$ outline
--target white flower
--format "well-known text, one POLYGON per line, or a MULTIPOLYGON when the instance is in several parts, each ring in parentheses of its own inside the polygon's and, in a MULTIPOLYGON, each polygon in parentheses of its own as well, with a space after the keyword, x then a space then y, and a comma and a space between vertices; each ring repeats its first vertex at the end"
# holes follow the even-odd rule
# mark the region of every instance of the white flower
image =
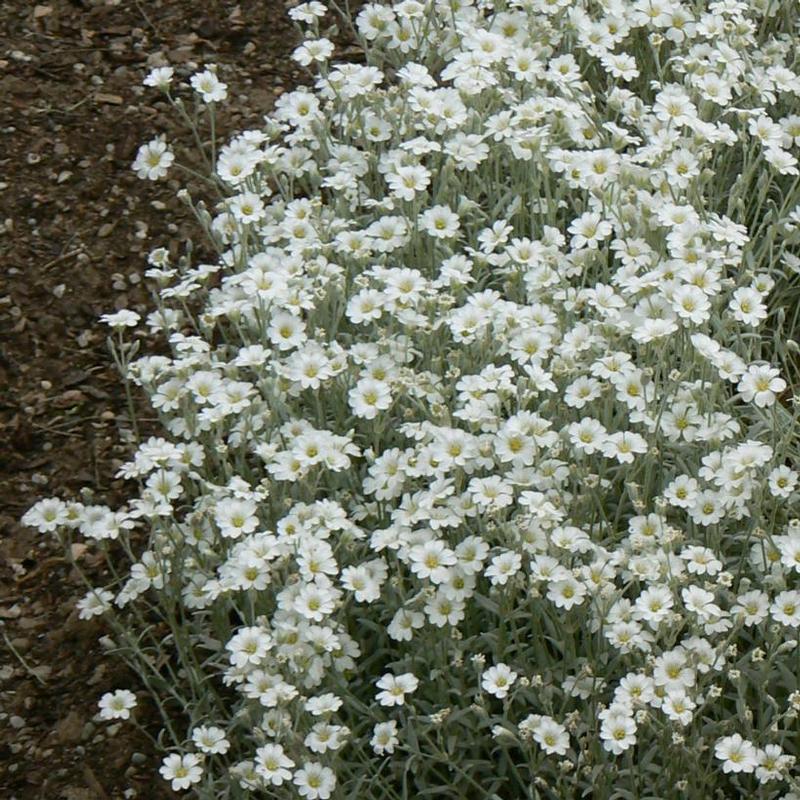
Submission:
POLYGON ((396 676, 391 673, 386 673, 378 680, 376 684, 381 691, 375 697, 381 705, 391 707, 397 705, 404 705, 405 701, 405 695, 413 692, 418 688, 419 680, 411 673, 403 673, 396 676))
POLYGON ((630 709, 616 709, 612 706, 603 717, 601 725, 600 734, 603 744, 603 748, 615 755, 619 755, 627 750, 636 743, 636 724, 630 713, 630 709))
POLYGON ((369 420, 373 419, 377 416, 379 411, 387 410, 392 405, 392 397, 390 389, 387 383, 369 378, 362 378, 348 394, 349 402, 354 414, 361 418, 369 420))
POLYGON ((569 231, 572 235, 571 244, 572 248, 577 250, 585 247, 596 248, 600 242, 611 234, 613 229, 611 224, 597 213, 593 212, 585 212, 570 224, 569 231))
POLYGON ((227 85, 219 80, 214 72, 210 69, 207 69, 202 72, 197 73, 191 77, 190 84, 201 97, 204 103, 210 103, 222 101, 227 98, 227 85))
POLYGON ((681 691, 673 691, 668 693, 661 706, 661 710, 672 720, 683 726, 688 725, 692 720, 693 716, 693 712, 696 707, 696 703, 687 695, 681 691))
POLYGON ((209 754, 225 754, 230 748, 230 743, 226 737, 223 730, 214 726, 200 726, 192 730, 192 739, 196 747, 204 753, 209 754))
POLYGON ((800 591, 794 590, 787 590, 779 593, 774 599, 770 609, 770 613, 776 621, 786 626, 795 628, 800 626, 800 591))
POLYGON ((255 771, 269 786, 281 786, 284 782, 291 781, 293 776, 291 770, 295 766, 295 762, 285 754, 284 749, 280 744, 274 744, 270 743, 258 748, 255 755, 255 771))
POLYGON ((139 314, 133 311, 127 309, 123 309, 114 313, 102 315, 100 319, 109 326, 120 330, 126 327, 135 327, 139 322, 141 318, 139 314))
POLYGON ((574 607, 582 604, 587 594, 587 587, 583 582, 571 577, 566 578, 548 583, 547 598, 558 608, 569 610, 574 607))
POLYGON ((737 387, 740 394, 746 402, 754 402, 756 406, 763 408, 774 404, 777 395, 786 390, 786 382, 779 375, 779 370, 768 365, 751 365, 741 379, 737 387))
POLYGON ((424 606, 424 610, 430 622, 437 627, 443 627, 447 625, 456 625, 464 618, 466 605, 464 601, 455 599, 445 590, 440 589, 424 606))
POLYGON ((455 237, 458 233, 460 226, 459 218, 457 214, 452 211, 449 206, 441 205, 437 205, 425 211, 420 215, 419 220, 420 225, 427 234, 434 238, 441 239, 449 239, 455 237))
POLYGON ((647 442, 641 435, 626 431, 621 431, 607 436, 601 447, 603 455, 609 458, 614 458, 620 463, 633 463, 635 454, 647 453, 648 448, 647 442))
POLYGON ((302 66, 309 66, 312 62, 323 63, 328 60, 333 53, 334 49, 333 43, 325 37, 317 40, 308 40, 294 50, 292 54, 292 59, 302 66))
POLYGON ((293 778, 293 782, 300 796, 312 800, 327 800, 331 795, 336 785, 336 777, 331 769, 315 762, 305 762, 302 768, 296 771, 293 778))
POLYGON ((100 712, 100 717, 105 720, 118 719, 126 720, 130 718, 130 711, 137 706, 137 702, 136 697, 131 691, 122 689, 106 693, 102 696, 99 702, 100 712))
POLYGON ((752 327, 757 327, 767 316, 767 308, 763 301, 762 294, 752 287, 743 287, 735 291, 729 305, 735 319, 752 327))
POLYGON ((718 493, 708 490, 703 490, 697 494, 694 504, 690 507, 689 512, 693 520, 700 525, 707 526, 715 524, 721 520, 725 514, 725 509, 721 497, 718 493))
POLYGON ((643 590, 636 600, 635 605, 636 618, 645 621, 654 628, 667 617, 674 604, 672 593, 668 586, 662 585, 653 585, 643 590))
POLYGON ((571 443, 579 450, 589 455, 602 450, 608 435, 606 429, 598 420, 588 417, 584 417, 580 422, 572 423, 568 426, 568 431, 571 443))
POLYGON ((767 147, 764 151, 764 159, 770 166, 774 167, 775 171, 782 175, 800 175, 800 171, 797 167, 797 158, 790 153, 778 147, 767 147))
POLYGON ((785 755, 779 745, 769 744, 762 750, 757 750, 758 765, 756 769, 756 776, 761 783, 765 783, 774 780, 779 780, 783 778, 786 772, 794 763, 792 757, 785 755))
POLYGON ((172 791, 180 791, 188 788, 202 779, 203 771, 201 764, 201 757, 193 753, 189 753, 182 756, 177 754, 171 754, 165 757, 159 771, 165 780, 171 781, 172 791))
POLYGON ((449 567, 456 563, 456 554, 440 540, 432 539, 423 544, 414 546, 409 552, 409 558, 411 562, 411 570, 420 579, 428 578, 435 584, 442 583, 447 580, 450 574, 449 567))
POLYGON ((257 222, 263 218, 265 214, 264 204, 261 198, 257 194, 250 192, 246 192, 233 198, 229 202, 229 207, 235 218, 240 222, 245 224, 257 222))
POLYGON ((338 710, 342 705, 342 699, 331 693, 324 693, 324 694, 312 697, 305 701, 304 708, 310 713, 315 716, 330 714, 338 710))
POLYGON ((697 112, 684 90, 676 84, 670 84, 657 94, 653 109, 656 117, 666 123, 670 123, 676 126, 688 125, 696 119, 697 112))
POLYGON ((401 608, 395 614, 387 629, 388 636, 397 641, 410 641, 413 637, 413 631, 424 626, 425 617, 422 613, 410 611, 406 609, 401 608))
POLYGON ((167 66, 165 67, 156 67, 150 71, 143 81, 144 86, 155 87, 165 91, 173 80, 174 71, 172 67, 167 66))
POLYGON ((244 667, 249 664, 256 665, 260 664, 269 650, 273 640, 268 633, 258 626, 242 627, 237 632, 227 643, 226 648, 230 654, 230 662, 237 667, 244 667))
POLYGON ((485 576, 489 578, 493 585, 505 585, 512 576, 519 572, 522 564, 522 559, 520 554, 513 551, 506 550, 492 558, 490 564, 484 571, 485 576))
POLYGON ((504 699, 519 675, 504 663, 499 663, 483 672, 481 682, 482 688, 487 692, 500 699, 504 699))
POLYGON ((373 729, 373 734, 369 744, 377 755, 392 754, 399 741, 397 734, 397 724, 394 720, 376 724, 373 729))
POLYGON ((699 486, 697 480, 686 475, 676 477, 664 490, 664 497, 670 504, 679 508, 689 508, 695 503, 699 486))
POLYGON ((685 651, 679 648, 663 653, 656 661, 653 670, 653 682, 658 687, 664 687, 669 691, 683 691, 695 685, 696 675, 694 668, 688 663, 688 657, 685 651))
POLYGON ((751 626, 759 624, 767 618, 769 610, 769 600, 767 595, 763 591, 756 589, 739 595, 736 600, 736 604, 731 609, 731 613, 741 618, 744 625, 751 626))
POLYGON ((494 475, 483 478, 472 478, 469 484, 469 490, 472 494, 473 500, 480 508, 487 510, 498 510, 510 505, 513 501, 513 488, 499 476, 494 475))
POLYGON ((775 537, 775 539, 781 554, 781 563, 788 568, 800 572, 800 536, 793 532, 785 536, 775 537))
POLYGON ((741 735, 737 733, 717 740, 715 744, 715 757, 723 762, 722 768, 724 773, 736 773, 743 772, 747 773, 755 771, 758 762, 756 748, 748 741, 743 739, 741 735))
POLYGON ((142 179, 157 180, 165 176, 175 157, 164 140, 155 139, 150 142, 141 146, 131 167, 137 172, 138 177, 142 179))
MULTIPOLYGON (((533 721, 529 726, 532 730, 534 739, 548 755, 565 755, 569 746, 569 735, 565 727, 550 717, 532 715, 526 719, 533 721)), ((523 723, 519 723, 521 728, 523 723)))
POLYGON ((226 538, 238 538, 244 534, 252 533, 258 525, 258 518, 256 514, 256 506, 253 501, 234 498, 228 498, 218 502, 215 511, 215 519, 220 529, 220 534, 226 538))
POLYGON ((711 549, 697 545, 693 545, 683 549, 679 556, 687 562, 687 567, 690 573, 704 575, 702 574, 715 575, 722 569, 722 562, 719 560, 711 549))
POLYGON ((632 706, 637 705, 644 705, 650 702, 654 695, 653 688, 654 684, 651 678, 643 674, 634 672, 630 672, 620 680, 614 696, 616 701, 632 706))
POLYGON ((770 472, 768 479, 768 483, 771 494, 776 497, 787 498, 793 493, 797 486, 799 477, 796 471, 785 465, 781 465, 770 472))
POLYGON ((405 201, 411 201, 419 193, 425 190, 430 182, 431 174, 429 170, 421 165, 410 165, 408 166, 399 166, 395 171, 388 174, 386 178, 391 190, 392 194, 405 201))
POLYGON ((88 592, 76 605, 79 611, 79 619, 89 619, 96 616, 100 616, 111 609, 111 602, 114 596, 112 592, 104 589, 93 589, 88 592))
POLYGON ((684 285, 675 290, 672 296, 672 307, 679 318, 698 324, 702 324, 709 318, 711 305, 707 296, 703 290, 693 285, 684 285))
POLYGON ((23 525, 37 529, 41 533, 47 533, 54 532, 58 527, 67 523, 67 505, 61 500, 57 498, 48 498, 39 501, 24 514, 21 521, 23 525))
POLYGON ((304 2, 292 8, 288 11, 288 15, 294 20, 310 24, 325 16, 327 10, 325 5, 317 0, 311 0, 308 2, 304 2))

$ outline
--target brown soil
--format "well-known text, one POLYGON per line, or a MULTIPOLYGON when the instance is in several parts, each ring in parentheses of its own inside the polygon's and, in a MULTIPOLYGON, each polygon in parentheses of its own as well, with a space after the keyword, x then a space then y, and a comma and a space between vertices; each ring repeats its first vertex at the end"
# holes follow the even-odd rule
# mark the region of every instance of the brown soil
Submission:
MULTIPOLYGON (((231 96, 221 126, 224 133, 258 125, 277 94, 300 78, 288 56, 297 39, 280 0, 41 0, 0 0, 0 635, 0 797, 12 800, 113 800, 120 797, 171 797, 155 774, 159 761, 148 741, 129 724, 112 725, 94 720, 100 694, 116 688, 138 688, 134 677, 101 650, 98 640, 104 632, 102 623, 80 621, 74 608, 85 589, 55 540, 23 528, 17 520, 40 497, 75 498, 88 489, 96 502, 120 506, 129 490, 113 476, 131 449, 124 441, 130 427, 123 390, 106 347, 107 329, 97 321, 99 314, 125 307, 147 313, 151 308, 142 278, 149 249, 165 244, 178 253, 182 240, 197 234, 175 198, 175 182, 141 182, 129 168, 139 145, 160 133, 178 137, 174 116, 156 91, 140 86, 148 67, 170 63, 182 80, 198 65, 215 62, 231 96)), ((89 547, 74 552, 99 585, 103 583, 102 566, 89 547)), ((138 710, 147 722, 146 703, 138 710)))

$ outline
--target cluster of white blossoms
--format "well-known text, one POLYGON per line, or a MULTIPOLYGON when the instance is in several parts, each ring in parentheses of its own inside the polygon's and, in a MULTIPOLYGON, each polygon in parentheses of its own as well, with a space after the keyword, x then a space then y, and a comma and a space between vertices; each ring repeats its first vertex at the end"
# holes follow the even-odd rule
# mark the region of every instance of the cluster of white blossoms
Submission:
MULTIPOLYGON (((119 474, 138 483, 140 493, 121 510, 51 499, 35 504, 24 521, 44 532, 79 533, 114 554, 146 537, 127 578, 90 591, 80 604, 81 617, 119 614, 118 642, 158 698, 170 731, 162 776, 204 798, 491 797, 798 797, 800 558, 798 411, 788 380, 798 348, 785 332, 793 311, 782 303, 800 265, 800 75, 796 2, 694 2, 667 0, 415 0, 362 6, 353 24, 366 49, 363 63, 332 63, 334 48, 320 27, 327 8, 315 0, 290 11, 306 35, 294 58, 316 72, 312 85, 281 95, 262 129, 246 130, 216 151, 215 180, 225 198, 212 209, 188 197, 218 256, 210 263, 174 262, 162 247, 149 257, 159 305, 144 322, 166 341, 161 354, 121 360, 127 378, 151 399, 165 433, 142 442, 119 474)), ((142 148, 133 166, 144 179, 163 176, 175 157, 161 139, 142 148)), ((209 114, 227 91, 213 69, 190 78, 209 114)), ((135 699, 124 694, 103 699, 103 717, 124 718, 135 699)), ((109 315, 123 355, 135 314, 109 315)), ((160 67, 144 81, 173 97, 173 70, 160 67)))

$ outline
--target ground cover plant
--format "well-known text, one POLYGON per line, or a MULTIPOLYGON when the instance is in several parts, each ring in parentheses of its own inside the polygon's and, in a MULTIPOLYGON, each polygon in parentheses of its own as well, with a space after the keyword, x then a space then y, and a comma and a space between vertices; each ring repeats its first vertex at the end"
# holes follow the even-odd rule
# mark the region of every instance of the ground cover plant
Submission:
MULTIPOLYGON (((37 502, 23 521, 70 544, 77 535, 107 554, 115 583, 88 589, 80 614, 108 616, 117 650, 135 669, 164 716, 162 778, 200 798, 470 798, 797 797, 797 714, 800 709, 800 518, 797 514, 796 291, 800 218, 800 78, 797 74, 797 7, 787 3, 563 2, 473 3, 408 1, 340 13, 363 48, 362 59, 337 62, 322 3, 304 3, 289 12, 307 37, 293 57, 314 72, 308 86, 283 95, 261 126, 220 145, 214 139, 215 105, 226 101, 227 87, 211 65, 182 85, 169 66, 149 72, 144 84, 167 95, 192 129, 208 166, 207 197, 182 193, 217 256, 196 264, 191 249, 175 264, 160 246, 150 253, 154 308, 147 320, 125 310, 105 316, 128 391, 145 393, 162 420, 164 435, 143 440, 120 474, 139 484, 139 494, 120 510, 52 498, 37 502), (144 329, 163 338, 163 355, 141 355, 133 332, 144 329), (203 115, 209 120, 210 147, 196 122, 203 115), (145 551, 133 550, 134 534, 148 537, 145 551)), ((159 137, 142 146, 133 165, 142 178, 156 180, 181 167, 169 142, 159 137)), ((137 695, 124 686, 100 699, 100 717, 136 721, 137 695)))

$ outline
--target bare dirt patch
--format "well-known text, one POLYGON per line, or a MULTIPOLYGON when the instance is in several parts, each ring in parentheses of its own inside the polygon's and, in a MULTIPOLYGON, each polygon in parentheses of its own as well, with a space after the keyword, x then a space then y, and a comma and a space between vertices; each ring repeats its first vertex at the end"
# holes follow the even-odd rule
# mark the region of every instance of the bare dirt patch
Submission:
MULTIPOLYGON (((139 145, 159 133, 174 134, 176 121, 156 91, 140 88, 148 67, 171 63, 181 79, 198 66, 215 62, 231 93, 221 125, 223 132, 257 126, 277 95, 300 78, 288 56, 297 40, 282 3, 271 0, 146 0, 47 0, 40 2, 0 2, 0 633, 0 796, 12 800, 110 800, 132 796, 154 798, 171 796, 153 776, 158 760, 146 738, 129 726, 94 722, 99 694, 115 688, 137 688, 134 677, 101 650, 102 623, 78 621, 75 603, 86 590, 55 542, 23 528, 17 520, 40 496, 85 497, 114 506, 125 501, 126 485, 112 476, 131 448, 125 442, 130 426, 124 394, 106 346, 107 329, 98 323, 99 314, 126 306, 145 313, 151 309, 142 279, 148 250, 160 244, 179 251, 182 240, 196 232, 174 198, 177 183, 141 183, 129 168, 139 145)), ((89 548, 77 552, 81 565, 103 583, 102 565, 89 548)))

